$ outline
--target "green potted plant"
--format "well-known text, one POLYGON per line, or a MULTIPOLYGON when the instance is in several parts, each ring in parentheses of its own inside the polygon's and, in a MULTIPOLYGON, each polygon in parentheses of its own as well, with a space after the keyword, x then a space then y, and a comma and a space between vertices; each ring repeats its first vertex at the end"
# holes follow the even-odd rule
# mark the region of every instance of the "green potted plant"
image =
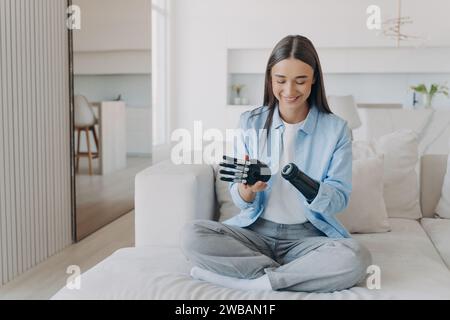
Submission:
POLYGON ((410 88, 414 91, 421 94, 424 100, 423 101, 425 108, 431 108, 432 104, 432 101, 435 95, 440 94, 442 94, 448 97, 448 87, 444 84, 440 84, 432 83, 428 90, 425 84, 420 84, 416 86, 411 86, 410 88))

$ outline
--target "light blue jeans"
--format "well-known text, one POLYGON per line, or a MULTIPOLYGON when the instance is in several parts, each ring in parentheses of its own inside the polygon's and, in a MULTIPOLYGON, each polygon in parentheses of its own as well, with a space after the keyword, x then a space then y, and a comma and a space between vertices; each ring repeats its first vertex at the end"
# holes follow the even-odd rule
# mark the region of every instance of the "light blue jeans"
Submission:
POLYGON ((371 263, 372 259, 369 251, 354 239, 350 238, 338 239, 329 238, 309 222, 301 224, 279 224, 259 218, 254 224, 244 228, 224 224, 219 222, 206 220, 197 220, 186 225, 181 236, 181 248, 188 259, 196 266, 223 275, 236 278, 253 279, 267 274, 273 290, 299 291, 306 292, 330 292, 350 288, 365 278, 367 268, 371 263))

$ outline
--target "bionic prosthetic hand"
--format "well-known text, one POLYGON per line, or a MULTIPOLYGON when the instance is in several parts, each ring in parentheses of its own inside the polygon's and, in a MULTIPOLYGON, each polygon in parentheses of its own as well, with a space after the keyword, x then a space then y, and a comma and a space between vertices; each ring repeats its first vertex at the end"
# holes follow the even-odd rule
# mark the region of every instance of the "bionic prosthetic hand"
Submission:
MULTIPOLYGON (((219 172, 222 176, 219 178, 223 181, 243 183, 244 184, 252 185, 259 181, 267 182, 271 176, 270 168, 265 164, 256 159, 248 160, 248 157, 244 160, 223 156, 224 162, 220 163, 220 166, 225 168, 228 170, 220 170, 219 172)), ((293 186, 303 194, 308 202, 311 203, 318 194, 320 183, 311 178, 299 169, 294 163, 290 163, 283 168, 281 173, 282 177, 289 181, 293 186)))
POLYGON ((219 172, 222 176, 220 179, 223 181, 232 182, 236 182, 245 184, 252 185, 259 181, 267 182, 271 176, 271 172, 269 167, 265 164, 256 159, 248 160, 248 157, 244 160, 223 156, 224 162, 220 163, 220 166, 225 168, 228 170, 220 170, 219 172))
POLYGON ((298 190, 305 196, 306 200, 310 203, 314 200, 318 193, 320 185, 320 183, 315 180, 311 178, 299 169, 294 163, 290 163, 283 168, 281 173, 283 177, 287 180, 298 190))

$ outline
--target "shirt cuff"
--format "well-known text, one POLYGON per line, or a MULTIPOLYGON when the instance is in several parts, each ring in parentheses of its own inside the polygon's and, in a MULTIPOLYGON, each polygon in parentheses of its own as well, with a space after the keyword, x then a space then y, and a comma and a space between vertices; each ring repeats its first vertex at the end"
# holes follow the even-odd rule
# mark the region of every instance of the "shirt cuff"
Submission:
POLYGON ((320 213, 325 213, 330 204, 332 196, 334 191, 332 187, 322 182, 321 181, 318 193, 314 199, 311 203, 307 203, 309 202, 305 200, 305 206, 312 211, 320 213))
POLYGON ((258 198, 258 192, 256 195, 255 199, 251 202, 246 202, 241 196, 238 189, 239 183, 235 183, 231 186, 230 191, 231 195, 234 203, 242 210, 244 210, 248 208, 253 207, 256 205, 258 198))

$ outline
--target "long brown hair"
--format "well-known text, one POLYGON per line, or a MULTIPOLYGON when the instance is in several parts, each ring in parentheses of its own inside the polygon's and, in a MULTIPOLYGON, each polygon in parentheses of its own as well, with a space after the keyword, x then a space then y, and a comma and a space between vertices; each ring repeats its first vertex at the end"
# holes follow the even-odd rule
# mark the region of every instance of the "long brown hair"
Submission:
POLYGON ((307 99, 309 106, 314 105, 317 107, 320 112, 328 113, 332 113, 328 105, 325 92, 322 71, 318 55, 311 41, 305 37, 300 35, 291 35, 282 39, 274 48, 269 58, 265 74, 264 100, 263 105, 270 108, 269 114, 266 120, 264 128, 267 130, 267 134, 269 134, 275 108, 278 102, 278 100, 273 93, 271 73, 272 67, 279 62, 285 59, 294 58, 299 60, 311 66, 314 71, 315 82, 312 86, 310 95, 307 99))

